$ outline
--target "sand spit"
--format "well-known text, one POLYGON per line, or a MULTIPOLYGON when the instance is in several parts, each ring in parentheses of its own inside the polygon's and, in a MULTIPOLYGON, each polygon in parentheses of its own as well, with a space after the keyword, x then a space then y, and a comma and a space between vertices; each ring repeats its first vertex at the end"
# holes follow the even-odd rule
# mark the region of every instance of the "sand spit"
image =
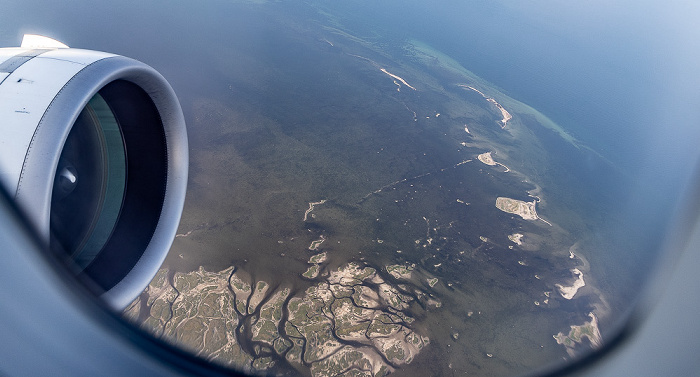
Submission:
POLYGON ((481 96, 485 98, 490 98, 484 94, 484 93, 477 89, 471 86, 466 85, 462 84, 458 84, 458 86, 469 89, 475 91, 481 95, 481 96))
POLYGON ((303 221, 307 221, 308 218, 311 213, 316 205, 320 205, 325 203, 328 200, 324 199, 317 202, 309 202, 309 207, 305 212, 304 216, 303 221))
POLYGON ((487 98, 487 101, 492 103, 493 104, 500 110, 503 117, 501 121, 502 125, 502 128, 505 129, 507 125, 507 122, 512 119, 512 117, 506 109, 492 98, 487 98))
POLYGON ((579 289, 586 285, 585 284, 583 273, 577 268, 570 270, 576 277, 577 275, 577 279, 572 285, 567 287, 560 284, 555 285, 558 289, 561 295, 566 299, 571 300, 575 296, 579 289))
POLYGON ((597 318, 594 313, 590 312, 589 316, 591 320, 581 325, 572 325, 568 334, 565 334, 561 332, 553 336, 557 343, 565 346, 568 354, 571 356, 575 356, 575 349, 577 344, 582 344, 582 338, 588 338, 592 348, 597 349, 602 345, 602 338, 598 326, 597 318))
MULTIPOLYGON (((415 88, 409 84, 402 78, 401 77, 396 75, 389 72, 384 68, 380 68, 380 70, 384 73, 388 75, 394 79, 399 81, 405 85, 406 86, 416 91, 416 88, 415 88)), ((395 83, 397 82, 395 81, 394 81, 395 83)))
POLYGON ((469 89, 477 92, 489 102, 497 107, 501 113, 503 118, 501 120, 502 125, 501 128, 505 129, 508 121, 512 119, 511 114, 499 103, 493 98, 486 95, 482 92, 474 87, 462 84, 458 84, 461 88, 469 89))
POLYGON ((394 83, 399 87, 396 91, 400 91, 400 86, 399 82, 403 83, 406 86, 410 88, 415 91, 417 90, 416 88, 407 83, 404 79, 397 75, 391 73, 374 61, 366 57, 354 54, 347 53, 348 56, 350 56, 367 61, 382 72, 386 74, 392 78, 394 83))
POLYGON ((488 152, 478 155, 478 159, 483 163, 490 166, 494 166, 499 165, 506 169, 505 173, 510 171, 510 170, 507 166, 499 162, 497 162, 492 158, 491 153, 493 152, 488 152))

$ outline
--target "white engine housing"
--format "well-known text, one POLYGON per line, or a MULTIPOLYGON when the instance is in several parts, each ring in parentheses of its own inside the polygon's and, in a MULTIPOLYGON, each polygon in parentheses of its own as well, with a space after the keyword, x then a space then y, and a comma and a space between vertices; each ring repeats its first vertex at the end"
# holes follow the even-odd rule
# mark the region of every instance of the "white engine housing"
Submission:
POLYGON ((72 262, 77 275, 90 281, 109 305, 117 309, 125 307, 146 287, 163 262, 174 238, 183 208, 187 182, 188 162, 187 136, 183 114, 175 93, 165 79, 151 67, 127 57, 100 52, 68 48, 60 44, 36 48, 5 48, 0 50, 0 181, 26 214, 51 251, 72 262), (63 187, 62 195, 73 198, 71 203, 61 206, 56 187, 63 187), (61 235, 79 227, 81 236, 61 235), (90 205, 80 204, 84 197, 92 201, 90 205), (65 243, 79 245, 72 251, 65 243), (92 140, 96 146, 90 146, 84 140, 92 140), (77 123, 88 131, 79 131, 77 123), (93 155, 100 161, 90 161, 93 155), (88 189, 99 192, 93 195, 88 189))

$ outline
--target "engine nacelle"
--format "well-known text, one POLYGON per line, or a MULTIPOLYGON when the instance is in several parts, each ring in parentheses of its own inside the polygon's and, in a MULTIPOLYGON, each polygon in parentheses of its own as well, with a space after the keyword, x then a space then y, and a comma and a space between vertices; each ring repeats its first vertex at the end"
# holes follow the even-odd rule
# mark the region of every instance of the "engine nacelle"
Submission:
POLYGON ((48 38, 26 36, 21 48, 0 48, 0 180, 29 218, 52 252, 69 261, 78 276, 94 283, 107 303, 115 309, 122 309, 147 286, 163 262, 174 238, 183 208, 188 173, 188 150, 185 123, 177 97, 167 81, 151 67, 129 58, 108 53, 69 48, 48 38))

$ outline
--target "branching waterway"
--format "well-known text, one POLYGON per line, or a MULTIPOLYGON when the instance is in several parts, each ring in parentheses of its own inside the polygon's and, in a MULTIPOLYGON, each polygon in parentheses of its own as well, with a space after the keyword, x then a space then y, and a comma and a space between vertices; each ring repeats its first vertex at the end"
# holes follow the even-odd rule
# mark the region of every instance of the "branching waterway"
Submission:
MULTIPOLYGON (((604 341, 597 324, 604 322, 608 307, 584 255, 588 252, 575 229, 559 220, 573 218, 587 224, 586 216, 561 204, 556 181, 546 174, 557 169, 557 156, 550 154, 531 128, 540 114, 502 93, 438 51, 416 41, 379 38, 373 30, 351 30, 319 9, 314 23, 274 21, 261 15, 260 24, 277 48, 268 50, 232 32, 237 49, 223 53, 213 74, 222 91, 185 102, 192 113, 190 186, 180 229, 167 260, 146 291, 124 313, 149 332, 213 362, 244 371, 278 375, 334 376, 338 375, 381 376, 397 371, 406 376, 443 375, 498 375, 526 373, 545 364, 575 356, 604 341)), ((303 15, 280 14, 282 20, 303 15)))
POLYGON ((316 375, 336 375, 350 370, 371 371, 373 375, 386 373, 410 362, 429 342, 429 338, 413 331, 410 326, 414 320, 408 311, 409 303, 418 302, 422 307, 440 304, 411 283, 409 275, 401 277, 402 282, 399 287, 390 283, 375 269, 351 263, 330 272, 329 276, 299 295, 288 287, 272 286, 264 281, 256 281, 250 276, 232 267, 219 272, 209 272, 203 269, 189 273, 176 273, 168 280, 168 269, 162 269, 142 297, 130 305, 124 314, 132 318, 140 318, 142 309, 148 314, 143 323, 145 327, 154 329, 164 339, 194 351, 210 360, 252 371, 263 369, 282 372, 305 366, 316 375))

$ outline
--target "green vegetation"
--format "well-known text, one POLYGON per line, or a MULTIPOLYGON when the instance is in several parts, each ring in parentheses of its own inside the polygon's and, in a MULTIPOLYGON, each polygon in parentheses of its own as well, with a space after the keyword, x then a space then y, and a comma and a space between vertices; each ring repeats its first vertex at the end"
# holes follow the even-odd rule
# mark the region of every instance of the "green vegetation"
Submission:
MULTIPOLYGON (((346 371, 351 375, 363 375, 364 371, 376 371, 370 375, 385 375, 400 365, 410 363, 418 352, 429 342, 428 338, 415 333, 408 325, 414 320, 403 311, 414 298, 387 283, 370 267, 362 267, 356 263, 351 263, 331 272, 327 280, 307 289, 303 296, 287 299, 291 291, 288 287, 272 290, 266 281, 246 282, 241 272, 229 268, 218 273, 208 272, 202 268, 192 273, 176 275, 174 280, 177 292, 166 279, 154 279, 148 290, 149 314, 142 327, 165 339, 198 353, 210 360, 239 368, 264 371, 276 366, 274 358, 265 355, 273 352, 299 367, 310 364, 312 376, 327 376, 346 371), (245 323, 250 323, 250 339, 240 338, 246 331, 245 323), (281 324, 286 310, 288 318, 281 324), (352 346, 345 342, 362 345, 352 346)), ((135 318, 135 313, 140 306, 140 298, 129 306, 125 315, 135 318)), ((312 264, 309 276, 318 273, 319 264, 312 264)), ((161 272, 159 276, 167 276, 167 272, 161 272)))
POLYGON ((319 274, 319 268, 320 268, 318 264, 314 264, 308 268, 306 272, 302 273, 303 278, 312 279, 316 278, 319 274))

